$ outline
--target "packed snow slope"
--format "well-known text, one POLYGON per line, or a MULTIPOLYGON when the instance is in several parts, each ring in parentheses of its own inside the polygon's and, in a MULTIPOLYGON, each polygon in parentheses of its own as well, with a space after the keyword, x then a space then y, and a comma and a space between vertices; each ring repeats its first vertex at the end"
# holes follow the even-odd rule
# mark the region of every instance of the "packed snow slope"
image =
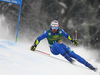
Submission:
MULTIPOLYGON (((0 75, 99 75, 99 69, 98 72, 95 72, 87 68, 83 65, 77 62, 77 61, 73 64, 71 64, 60 55, 56 55, 56 56, 53 55, 49 52, 49 48, 48 47, 47 53, 50 53, 51 54, 50 56, 34 51, 34 52, 29 49, 30 48, 29 45, 23 44, 22 45, 17 43, 13 43, 8 41, 5 41, 1 40, 0 43, 0 75)), ((75 50, 77 49, 77 51, 75 51, 85 58, 91 63, 95 66, 99 68, 100 70, 100 64, 94 60, 95 58, 95 56, 92 60, 91 57, 92 59, 91 54, 92 53, 86 52, 85 54, 85 50, 82 50, 82 46, 81 48, 74 48, 75 50), (81 49, 81 51, 78 50, 81 49)), ((41 50, 47 52, 44 50, 42 50, 45 46, 42 45, 41 50)))

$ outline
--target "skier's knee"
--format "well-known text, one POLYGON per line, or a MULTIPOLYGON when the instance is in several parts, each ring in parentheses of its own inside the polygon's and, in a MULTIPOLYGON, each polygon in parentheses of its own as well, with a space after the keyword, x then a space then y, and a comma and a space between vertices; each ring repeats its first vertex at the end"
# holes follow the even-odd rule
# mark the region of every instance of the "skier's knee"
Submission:
POLYGON ((50 51, 53 53, 51 54, 58 55, 59 55, 59 52, 55 51, 50 51))
POLYGON ((54 55, 58 55, 59 53, 53 45, 52 49, 51 47, 50 50, 54 55))

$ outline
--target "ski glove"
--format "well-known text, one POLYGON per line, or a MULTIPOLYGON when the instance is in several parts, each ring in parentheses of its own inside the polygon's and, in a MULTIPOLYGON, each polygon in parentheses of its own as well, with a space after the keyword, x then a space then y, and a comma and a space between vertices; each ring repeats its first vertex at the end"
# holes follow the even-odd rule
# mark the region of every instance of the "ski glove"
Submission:
POLYGON ((74 43, 73 44, 77 46, 78 45, 78 41, 76 40, 70 40, 74 43))
POLYGON ((74 45, 78 46, 76 45, 78 45, 78 41, 76 40, 74 40, 69 36, 68 35, 68 39, 72 41, 74 45))
POLYGON ((35 51, 36 48, 39 42, 37 38, 34 43, 31 47, 31 50, 34 51, 35 51))

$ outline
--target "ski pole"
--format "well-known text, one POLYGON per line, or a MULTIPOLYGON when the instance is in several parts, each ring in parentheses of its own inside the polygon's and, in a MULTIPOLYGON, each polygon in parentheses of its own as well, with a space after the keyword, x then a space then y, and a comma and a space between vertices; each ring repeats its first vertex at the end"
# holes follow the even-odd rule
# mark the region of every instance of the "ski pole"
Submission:
POLYGON ((76 39, 77 41, 77 30, 75 30, 76 39))
POLYGON ((35 50, 35 51, 45 54, 50 56, 50 54, 44 52, 39 50, 35 50))

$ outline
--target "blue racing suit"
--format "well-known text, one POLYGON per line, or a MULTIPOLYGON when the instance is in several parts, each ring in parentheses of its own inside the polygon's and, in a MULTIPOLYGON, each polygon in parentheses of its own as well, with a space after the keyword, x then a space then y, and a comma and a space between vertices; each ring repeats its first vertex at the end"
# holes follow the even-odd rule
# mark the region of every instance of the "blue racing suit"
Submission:
MULTIPOLYGON (((92 65, 87 62, 86 61, 86 60, 77 54, 73 51, 71 51, 70 47, 67 46, 60 41, 58 44, 58 42, 54 42, 52 45, 50 44, 49 43, 50 51, 55 55, 61 54, 63 56, 69 61, 73 58, 74 58, 79 62, 90 68, 92 65)), ((37 38, 38 42, 39 43, 42 39, 47 38, 48 39, 50 34, 52 34, 52 36, 55 35, 59 35, 57 34, 61 33, 61 35, 65 37, 69 40, 72 40, 70 36, 62 29, 61 29, 56 32, 58 33, 52 33, 52 31, 51 30, 45 31, 37 38), (48 31, 49 31, 49 32, 48 33, 48 31)))

